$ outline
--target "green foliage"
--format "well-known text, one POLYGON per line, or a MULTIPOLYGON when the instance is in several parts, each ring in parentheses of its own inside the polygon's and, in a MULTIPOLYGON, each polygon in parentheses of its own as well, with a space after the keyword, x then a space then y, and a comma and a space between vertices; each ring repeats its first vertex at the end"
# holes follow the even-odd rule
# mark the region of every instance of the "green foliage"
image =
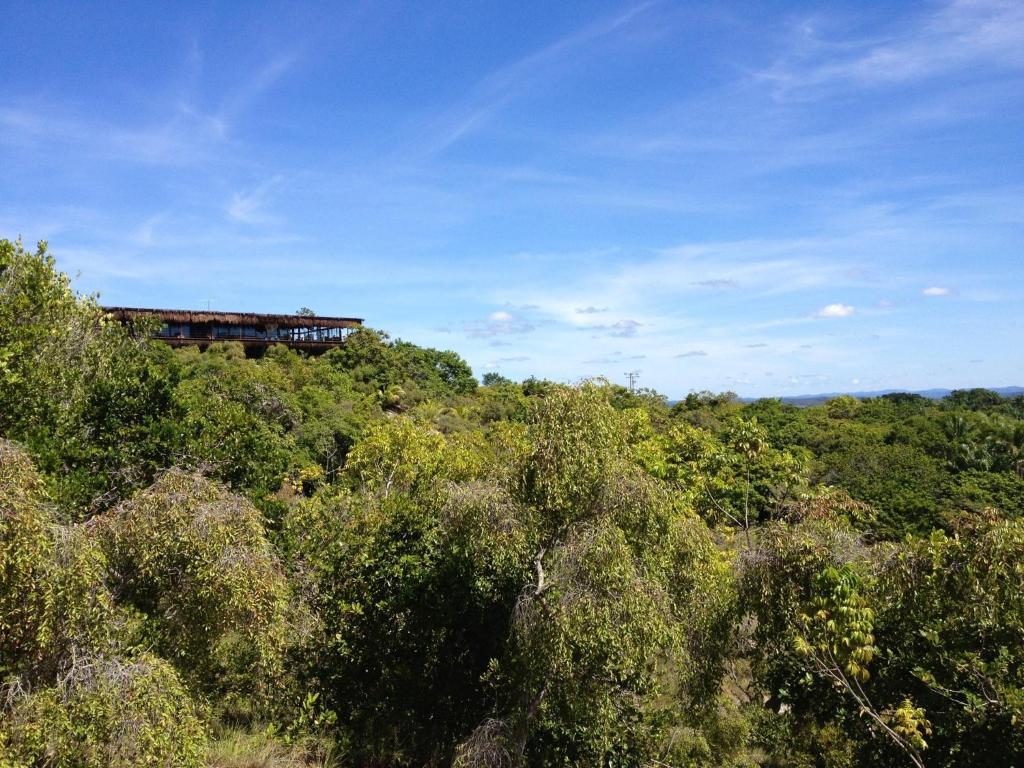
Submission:
POLYGON ((754 636, 759 650, 754 672, 775 700, 784 703, 802 728, 840 713, 857 735, 854 743, 862 758, 877 764, 898 764, 907 757, 916 762, 927 748, 928 762, 941 765, 1012 764, 1022 755, 1023 682, 1019 672, 1024 609, 1017 586, 1023 574, 1024 536, 1019 522, 989 517, 965 517, 956 522, 954 536, 937 530, 927 539, 909 538, 899 545, 882 543, 870 546, 857 538, 845 514, 824 514, 817 509, 796 525, 777 524, 763 531, 757 550, 745 558, 744 597, 758 621, 754 636), (876 724, 873 738, 862 730, 865 716, 876 724))
POLYGON ((395 491, 384 497, 373 485, 365 496, 318 497, 297 507, 286 521, 285 534, 291 558, 312 583, 315 605, 323 626, 322 641, 311 672, 321 680, 330 703, 366 760, 387 758, 399 764, 418 764, 444 753, 484 713, 487 700, 480 682, 490 660, 499 653, 506 638, 510 605, 523 582, 530 544, 529 516, 497 486, 476 482, 451 488, 440 508, 395 491))
POLYGON ((204 765, 208 768, 326 768, 333 765, 331 745, 317 743, 314 739, 297 744, 289 744, 265 733, 248 733, 235 729, 216 736, 205 750, 204 765))
POLYGON ((345 469, 345 475, 371 492, 385 498, 396 492, 411 493, 419 482, 429 483, 434 477, 448 469, 441 454, 447 443, 440 433, 404 418, 384 420, 370 424, 358 446, 349 457, 345 469))
POLYGON ((995 407, 1002 406, 1005 402, 1003 397, 997 393, 983 388, 972 388, 974 389, 955 390, 946 398, 945 405, 956 409, 961 408, 974 411, 995 407))
POLYGON ((880 638, 890 646, 889 678, 916 682, 915 700, 926 708, 933 732, 930 740, 935 752, 946 754, 948 765, 1013 764, 1024 752, 1024 657, 1024 600, 1018 587, 1024 577, 1024 525, 1019 521, 1006 521, 989 516, 958 519, 952 536, 938 530, 925 540, 909 540, 896 557, 887 559, 877 593, 884 597, 879 614, 880 638))
POLYGON ((953 508, 976 513, 981 513, 994 508, 1008 517, 1020 518, 1024 517, 1024 477, 1006 472, 989 472, 981 470, 965 470, 948 479, 945 488, 953 508))
POLYGON ((289 629, 287 618, 288 586, 277 557, 264 534, 261 516, 249 502, 234 496, 200 476, 173 470, 162 476, 156 484, 97 520, 96 534, 109 560, 111 585, 119 601, 141 616, 144 643, 177 667, 182 676, 200 690, 264 695, 282 671, 280 667, 289 629))
POLYGON ((176 351, 143 340, 150 328, 124 328, 75 291, 45 249, 0 240, 0 766, 283 766, 345 764, 384 766, 660 765, 922 766, 1015 765, 1024 760, 1024 522, 1024 399, 967 389, 937 403, 914 395, 835 399, 805 409, 773 400, 743 404, 731 393, 694 392, 670 408, 661 394, 595 381, 572 387, 530 378, 520 385, 493 374, 480 387, 455 353, 421 348, 366 328, 320 358, 274 346, 253 360, 237 342, 176 351))
POLYGON ((497 422, 525 422, 529 415, 530 401, 523 387, 510 383, 498 383, 480 388, 473 398, 466 398, 459 402, 463 411, 470 420, 485 425, 497 422))
POLYGON ((919 752, 924 750, 929 746, 924 737, 932 735, 931 723, 926 719, 924 708, 914 706, 910 699, 904 699, 899 706, 884 713, 889 725, 897 735, 906 740, 911 747, 919 752))
POLYGON ((46 765, 56 768, 134 768, 138 766, 165 766, 169 768, 200 768, 206 734, 197 709, 172 668, 165 662, 148 654, 131 661, 101 656, 76 657, 54 686, 13 695, 13 705, 0 723, 0 766, 46 765))
POLYGON ((737 402, 737 395, 733 392, 712 393, 706 390, 701 391, 690 391, 683 400, 678 402, 674 408, 676 413, 695 412, 703 410, 716 410, 725 408, 737 402))
POLYGON ((938 403, 915 395, 895 394, 864 401, 839 398, 821 406, 800 409, 773 401, 763 401, 743 407, 744 413, 755 414, 768 429, 771 443, 784 445, 794 455, 803 446, 814 456, 809 466, 811 482, 843 487, 857 500, 872 504, 878 513, 870 529, 875 536, 898 540, 908 533, 925 535, 935 527, 947 527, 949 519, 964 508, 979 511, 990 505, 1008 514, 1020 514, 1018 480, 1024 476, 1024 421, 1011 402, 985 390, 959 392, 938 403))
POLYGON ((855 748, 863 754, 889 755, 885 760, 876 755, 875 762, 885 762, 899 752, 921 767, 921 753, 927 746, 924 737, 931 727, 906 694, 888 684, 877 685, 869 668, 888 649, 882 644, 876 645, 877 609, 872 602, 872 551, 856 539, 846 522, 838 514, 806 518, 794 526, 774 524, 746 559, 743 595, 758 622, 754 635, 757 646, 755 673, 772 698, 789 708, 801 731, 821 720, 837 718, 856 732, 855 748))
POLYGON ((577 389, 548 387, 524 435, 527 446, 519 455, 524 474, 510 477, 511 487, 539 516, 538 549, 532 558, 533 578, 518 596, 507 653, 492 666, 489 676, 498 707, 458 748, 457 764, 647 764, 653 759, 674 759, 682 741, 676 735, 702 727, 710 731, 716 719, 706 707, 707 695, 717 689, 732 613, 729 567, 714 548, 704 524, 674 504, 667 489, 628 461, 630 413, 612 408, 608 390, 589 383, 577 389))
POLYGON ((183 380, 175 392, 176 403, 185 414, 182 423, 185 440, 197 463, 209 468, 214 475, 235 487, 261 495, 276 489, 289 467, 290 457, 295 451, 294 437, 288 431, 298 423, 297 408, 285 392, 282 379, 270 365, 258 365, 245 360, 239 343, 214 344, 207 353, 190 360, 183 380))
POLYGON ((93 299, 76 296, 66 276, 57 272, 44 242, 32 254, 19 243, 0 239, 0 434, 23 443, 36 459, 61 506, 92 514, 148 482, 175 444, 174 412, 169 401, 175 374, 165 349, 134 341, 120 324, 106 317, 93 299))
POLYGON ((39 657, 38 636, 45 621, 45 592, 38 587, 44 581, 48 563, 52 560, 53 544, 51 530, 53 525, 52 512, 43 505, 42 483, 26 455, 10 442, 0 440, 0 572, 3 576, 0 586, 0 678, 39 657))
POLYGON ((799 630, 794 638, 794 647, 800 655, 812 657, 826 668, 828 675, 836 670, 858 683, 866 683, 870 676, 868 668, 878 651, 874 644, 874 613, 861 593, 861 578, 847 562, 838 567, 829 565, 817 575, 812 600, 798 617, 799 630))
POLYGON ((67 277, 55 271, 53 257, 48 253, 46 244, 41 242, 35 253, 26 251, 20 241, 0 240, 0 373, 2 377, 0 417, 4 431, 27 431, 37 424, 50 422, 64 403, 54 395, 63 377, 79 378, 89 340, 85 323, 67 277), (72 363, 65 367, 62 362, 72 363))
POLYGON ((391 341, 384 332, 363 328, 350 335, 344 347, 329 352, 326 358, 334 365, 349 372, 355 381, 366 391, 376 391, 382 396, 390 390, 403 393, 392 405, 407 405, 432 396, 469 394, 475 391, 478 385, 468 365, 454 352, 419 347, 402 341, 391 341))
POLYGON ((851 432, 844 435, 834 450, 820 457, 821 481, 831 485, 837 485, 849 491, 854 498, 874 505, 879 511, 878 533, 896 539, 908 532, 925 532, 941 522, 941 490, 944 477, 941 466, 936 460, 910 446, 880 443, 862 433, 851 432))
POLYGON ((549 529, 556 530, 587 515, 597 504, 604 480, 610 468, 625 454, 627 440, 626 423, 610 404, 607 390, 595 384, 585 384, 578 389, 563 387, 551 387, 536 405, 530 423, 529 438, 530 452, 522 468, 521 491, 525 500, 539 508, 549 529))
POLYGON ((41 481, 25 454, 9 442, 0 440, 0 572, 4 577, 0 585, 0 676, 17 675, 21 682, 29 684, 50 679, 69 652, 104 651, 111 647, 115 621, 113 600, 105 584, 106 562, 102 552, 84 529, 57 525, 45 497, 41 481))
POLYGON ((518 716, 526 722, 513 726, 527 731, 522 737, 528 762, 535 764, 635 764, 658 752, 659 728, 670 714, 655 703, 668 685, 658 673, 680 642, 666 595, 645 579, 620 530, 606 524, 575 529, 570 542, 552 551, 544 582, 527 594, 517 608, 513 657, 507 663, 511 687, 517 691, 518 716))
POLYGON ((862 402, 856 398, 847 395, 843 395, 830 400, 824 405, 829 419, 844 420, 854 419, 862 407, 862 402))
POLYGON ((740 419, 732 422, 720 439, 706 430, 681 421, 671 427, 663 439, 667 464, 663 476, 677 483, 690 494, 698 511, 709 521, 749 529, 753 523, 777 517, 806 490, 806 459, 803 453, 775 449, 769 444, 767 432, 755 419, 748 421, 740 419))
POLYGON ((509 385, 513 383, 511 380, 495 371, 489 371, 484 374, 481 380, 481 384, 485 387, 509 385))

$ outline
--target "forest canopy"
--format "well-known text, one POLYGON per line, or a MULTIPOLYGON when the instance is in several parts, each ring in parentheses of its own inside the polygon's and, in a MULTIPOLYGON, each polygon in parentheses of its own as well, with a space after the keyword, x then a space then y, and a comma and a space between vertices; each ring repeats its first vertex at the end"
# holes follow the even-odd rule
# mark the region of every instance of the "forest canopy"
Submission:
POLYGON ((341 348, 313 358, 277 345, 253 360, 235 343, 175 351, 109 318, 93 297, 78 295, 46 249, 0 239, 0 767, 43 766, 694 766, 1014 765, 1024 757, 1024 398, 966 389, 938 401, 902 394, 797 407, 774 399, 742 404, 732 393, 695 392, 671 405, 660 393, 589 380, 570 385, 486 374, 481 385, 461 357, 361 329, 341 348))

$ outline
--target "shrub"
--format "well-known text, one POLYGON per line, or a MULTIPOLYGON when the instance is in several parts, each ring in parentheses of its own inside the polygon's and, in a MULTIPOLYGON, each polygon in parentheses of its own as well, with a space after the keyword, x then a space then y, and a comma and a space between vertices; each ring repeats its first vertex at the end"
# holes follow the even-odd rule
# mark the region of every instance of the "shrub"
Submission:
POLYGON ((51 528, 54 522, 50 510, 43 505, 43 494, 41 481, 26 454, 9 441, 0 440, 0 572, 3 576, 0 586, 0 677, 13 671, 23 662, 38 659, 38 636, 44 620, 45 608, 44 592, 39 587, 52 554, 51 528))
POLYGON ((164 768, 188 768, 201 766, 205 733, 197 708, 171 666, 154 656, 144 655, 132 661, 100 656, 76 657, 54 685, 18 697, 0 727, 0 746, 6 742, 7 755, 0 761, 12 765, 44 765, 50 768, 134 768, 138 766, 160 766, 164 768))
POLYGON ((275 738, 263 733, 250 733, 232 730, 220 735, 210 743, 207 749, 205 761, 207 768, 324 768, 333 764, 330 746, 317 743, 285 744, 275 738))
POLYGON ((106 562, 103 553, 82 526, 58 526, 46 500, 41 481, 25 453, 8 441, 0 441, 0 570, 4 577, 0 585, 0 675, 17 674, 36 680, 52 675, 60 661, 71 652, 108 650, 116 627, 112 598, 105 584, 106 562))
POLYGON ((110 561, 112 584, 119 599, 142 615, 145 638, 160 655, 170 660, 190 682, 207 690, 257 691, 279 672, 287 631, 288 584, 265 534, 260 514, 250 503, 197 474, 171 470, 152 486, 97 521, 97 532, 110 561))

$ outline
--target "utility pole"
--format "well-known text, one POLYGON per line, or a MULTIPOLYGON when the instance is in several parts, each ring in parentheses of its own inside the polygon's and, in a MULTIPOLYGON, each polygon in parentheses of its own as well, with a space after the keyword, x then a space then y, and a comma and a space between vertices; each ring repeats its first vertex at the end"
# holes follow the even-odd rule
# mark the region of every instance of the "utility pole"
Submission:
POLYGON ((635 384, 639 377, 639 371, 631 371, 624 374, 628 379, 629 383, 629 388, 631 393, 635 391, 635 384))

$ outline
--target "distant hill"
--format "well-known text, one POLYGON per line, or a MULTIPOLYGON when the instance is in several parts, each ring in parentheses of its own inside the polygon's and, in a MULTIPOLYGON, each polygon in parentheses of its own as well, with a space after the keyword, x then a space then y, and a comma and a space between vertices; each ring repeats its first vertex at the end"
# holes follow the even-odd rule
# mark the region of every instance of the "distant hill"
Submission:
MULTIPOLYGON (((808 406, 817 405, 839 396, 846 395, 861 399, 873 398, 888 394, 900 393, 915 394, 930 399, 936 400, 941 399, 952 393, 952 389, 936 388, 932 389, 912 391, 897 389, 891 389, 872 391, 844 392, 834 392, 780 397, 781 402, 801 406, 808 406)), ((988 389, 1005 397, 1013 397, 1019 395, 1024 395, 1024 387, 1019 386, 992 387, 988 389)), ((761 398, 742 398, 742 402, 753 402, 761 398)))

